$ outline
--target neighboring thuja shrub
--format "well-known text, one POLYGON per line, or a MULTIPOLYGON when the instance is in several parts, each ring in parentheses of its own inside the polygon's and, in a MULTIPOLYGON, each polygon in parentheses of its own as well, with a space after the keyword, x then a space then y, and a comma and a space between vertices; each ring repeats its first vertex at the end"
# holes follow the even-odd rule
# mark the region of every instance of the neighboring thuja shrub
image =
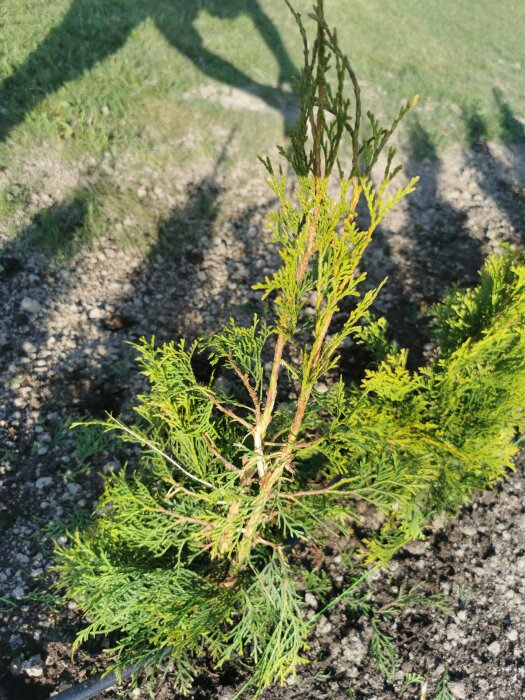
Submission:
POLYGON ((525 267, 523 256, 508 251, 504 256, 490 256, 481 272, 481 283, 476 289, 465 292, 453 291, 433 310, 436 317, 434 332, 439 355, 436 361, 416 372, 406 370, 407 350, 397 350, 388 343, 384 319, 365 325, 357 337, 377 355, 379 366, 368 372, 360 387, 341 388, 328 394, 336 408, 331 410, 333 418, 326 427, 331 447, 326 459, 335 461, 332 469, 326 469, 327 476, 334 478, 343 458, 367 467, 375 486, 384 478, 385 501, 381 506, 385 519, 380 536, 369 542, 367 559, 387 562, 399 547, 420 534, 421 528, 434 514, 453 509, 469 500, 475 491, 494 485, 511 466, 517 447, 512 441, 516 427, 524 422, 525 384, 525 267))
MULTIPOLYGON (((304 575, 300 552, 305 543, 321 548, 337 531, 350 540, 354 524, 361 521, 359 501, 369 504, 363 525, 370 535, 353 559, 369 561, 368 572, 383 564, 405 543, 421 535, 422 526, 436 513, 457 508, 477 490, 490 486, 511 467, 513 430, 521 422, 525 383, 525 266, 511 255, 491 258, 483 270, 480 288, 466 293, 454 292, 435 310, 438 360, 414 373, 406 369, 407 352, 389 343, 385 320, 374 320, 368 312, 382 285, 361 293, 366 274, 358 269, 376 227, 395 204, 414 189, 414 181, 390 195, 387 189, 397 169, 392 169, 393 149, 388 151, 383 181, 375 187, 369 173, 410 102, 388 130, 368 113, 369 136, 361 138, 361 96, 354 72, 339 47, 337 36, 325 23, 323 1, 317 0, 313 17, 317 30, 311 46, 299 15, 295 14, 304 41, 304 66, 299 87, 301 108, 290 151, 281 151, 297 175, 296 191, 290 195, 285 176, 265 161, 280 207, 269 218, 282 263, 276 273, 257 286, 273 303, 274 317, 243 328, 232 321, 221 331, 188 347, 183 341, 158 347, 144 340, 139 347, 142 367, 152 386, 140 399, 134 426, 109 417, 105 427, 142 448, 141 463, 110 476, 90 527, 73 535, 69 546, 57 550, 62 585, 84 612, 90 623, 78 636, 77 645, 93 635, 115 633, 115 668, 127 662, 154 663, 171 656, 177 666, 179 689, 191 687, 194 656, 205 655, 219 668, 232 661, 250 667, 252 697, 273 681, 283 681, 298 668, 316 619, 306 616, 304 589, 316 592, 322 578, 304 575), (337 371, 339 346, 349 337, 368 346, 377 359, 359 387, 336 381, 326 393, 315 391, 320 379, 337 371), (218 382, 200 383, 191 365, 196 351, 207 352, 211 363, 237 379, 231 391, 222 390, 218 382), (348 134, 352 159, 346 174, 337 158, 341 140, 348 134), (369 210, 361 229, 355 212, 360 201, 369 210), (294 387, 297 399, 284 401, 283 382, 294 387), (304 313, 305 300, 315 298, 314 315, 304 313), (345 307, 349 310, 343 322, 333 320, 345 307), (353 87, 352 101, 344 95, 347 82, 353 87), (273 358, 269 372, 264 370, 268 350, 273 358), (330 184, 337 172, 338 196, 330 184)), ((357 586, 358 581, 328 604, 331 605, 357 586)))

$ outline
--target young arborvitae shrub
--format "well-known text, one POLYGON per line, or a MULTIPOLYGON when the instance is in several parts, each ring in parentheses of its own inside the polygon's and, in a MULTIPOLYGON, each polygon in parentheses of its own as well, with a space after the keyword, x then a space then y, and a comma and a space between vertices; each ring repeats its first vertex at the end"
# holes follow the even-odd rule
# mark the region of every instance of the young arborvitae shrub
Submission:
POLYGON ((458 508, 478 490, 492 486, 512 466, 514 429, 522 421, 525 386, 525 265, 513 254, 490 258, 481 272, 480 287, 465 293, 453 291, 435 311, 436 361, 414 373, 407 369, 407 352, 389 342, 385 320, 374 320, 369 311, 382 285, 361 293, 366 274, 358 268, 376 228, 389 210, 414 189, 414 181, 390 194, 387 189, 398 169, 392 169, 393 149, 388 150, 382 183, 374 185, 369 176, 396 125, 413 103, 406 104, 391 127, 385 130, 369 112, 367 138, 361 136, 362 109, 359 85, 347 57, 341 52, 336 33, 325 22, 323 0, 317 0, 312 17, 317 30, 311 45, 299 14, 294 13, 304 42, 304 65, 299 86, 301 105, 289 152, 280 151, 297 176, 292 195, 284 175, 265 160, 270 184, 281 205, 268 219, 282 262, 276 273, 256 286, 273 302, 273 317, 242 328, 232 320, 221 331, 188 347, 183 341, 158 347, 144 339, 139 347, 142 370, 151 383, 150 391, 139 398, 136 424, 124 424, 111 416, 105 427, 142 448, 140 463, 109 477, 89 528, 72 536, 70 546, 57 550, 61 584, 90 620, 76 643, 95 635, 115 633, 115 669, 129 662, 153 663, 171 656, 177 667, 179 689, 190 689, 194 657, 206 655, 218 669, 234 661, 251 670, 250 691, 253 697, 275 680, 282 682, 298 668, 316 619, 306 615, 303 592, 327 586, 320 576, 305 576, 299 553, 342 535, 350 540, 356 522, 369 533, 353 556, 354 566, 366 572, 382 566, 436 514, 458 508), (336 381, 324 394, 315 389, 325 375, 337 372, 339 347, 348 338, 367 346, 376 359, 359 386, 336 381), (231 392, 196 380, 191 359, 198 350, 237 379, 231 392), (337 159, 342 138, 348 137, 352 152, 347 172, 337 159), (295 388, 297 399, 282 401, 283 380, 295 388), (303 313, 306 300, 315 298, 314 315, 303 313), (358 204, 366 205, 369 215, 356 216, 358 204), (273 356, 269 373, 264 368, 267 356, 273 356), (349 83, 353 99, 344 93, 349 83))

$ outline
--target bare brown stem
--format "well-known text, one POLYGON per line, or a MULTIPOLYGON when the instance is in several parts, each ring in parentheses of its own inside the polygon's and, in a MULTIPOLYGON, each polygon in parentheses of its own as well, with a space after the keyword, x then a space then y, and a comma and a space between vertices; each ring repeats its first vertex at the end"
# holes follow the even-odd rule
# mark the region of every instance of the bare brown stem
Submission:
POLYGON ((219 460, 228 471, 240 471, 237 467, 227 460, 219 451, 211 439, 207 434, 203 434, 203 439, 207 446, 211 454, 219 460))
POLYGON ((156 507, 158 508, 150 509, 155 512, 162 513, 181 521, 182 522, 187 522, 192 524, 196 524, 201 526, 207 530, 212 529, 212 526, 206 521, 194 518, 177 513, 161 507, 156 507))
POLYGON ((313 496, 330 494, 336 490, 335 487, 327 487, 319 489, 307 491, 301 491, 290 493, 284 493, 282 492, 278 495, 282 498, 293 500, 300 497, 313 497, 313 496))
MULTIPOLYGON (((173 482, 173 484, 168 491, 164 497, 169 500, 175 496, 179 493, 181 493, 192 498, 193 499, 197 499, 196 493, 189 490, 185 488, 180 484, 173 482)), ((210 500, 206 495, 203 500, 210 500)))
POLYGON ((229 417, 233 420, 239 423, 245 427, 251 434, 253 431, 253 426, 247 421, 233 412, 222 404, 215 396, 211 391, 207 391, 206 394, 210 400, 214 405, 217 409, 229 417))
MULTIPOLYGON (((260 480, 260 489, 256 498, 257 502, 245 526, 242 545, 238 549, 235 566, 240 568, 249 556, 252 546, 257 540, 257 532, 263 520, 267 504, 277 486, 282 479, 285 470, 290 470, 294 449, 312 391, 312 372, 319 363, 324 342, 333 316, 333 311, 328 316, 314 343, 311 353, 309 376, 304 378, 294 418, 285 443, 275 464, 267 471, 261 455, 262 468, 258 468, 260 480)), ((315 195, 313 206, 308 216, 308 235, 305 249, 299 261, 296 273, 296 280, 299 284, 306 274, 315 253, 320 213, 320 204, 326 188, 326 172, 323 176, 323 136, 326 125, 325 112, 327 98, 326 75, 326 41, 323 0, 317 0, 316 8, 318 17, 317 38, 314 48, 314 62, 317 66, 316 84, 317 88, 316 115, 313 109, 309 115, 313 144, 312 148, 315 195)), ((277 338, 265 406, 260 420, 256 421, 257 425, 253 434, 256 439, 256 450, 262 452, 266 433, 272 419, 278 390, 279 373, 287 340, 285 333, 280 333, 277 338)), ((353 203, 357 204, 358 183, 354 181, 353 203)))
POLYGON ((260 413, 260 401, 254 388, 251 384, 250 380, 248 375, 241 370, 234 360, 231 354, 228 354, 227 357, 232 369, 235 373, 240 378, 250 397, 254 405, 255 409, 256 416, 258 417, 260 413))
POLYGON ((277 339, 274 351, 271 373, 264 411, 260 422, 261 432, 261 440, 263 440, 269 425, 271 421, 277 395, 278 387, 278 379, 284 350, 286 343, 286 339, 284 335, 280 334, 277 339))
POLYGON ((303 379, 301 390, 295 415, 291 427, 285 451, 289 457, 291 454, 291 449, 298 437, 311 394, 313 388, 312 379, 313 370, 317 367, 321 354, 324 342, 333 318, 333 311, 327 317, 319 334, 316 339, 310 355, 309 375, 303 379))

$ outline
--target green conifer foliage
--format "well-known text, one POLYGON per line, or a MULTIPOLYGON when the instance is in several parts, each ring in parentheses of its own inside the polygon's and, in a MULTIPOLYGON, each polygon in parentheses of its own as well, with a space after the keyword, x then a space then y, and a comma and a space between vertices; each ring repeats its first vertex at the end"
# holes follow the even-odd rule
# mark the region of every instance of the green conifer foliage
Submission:
MULTIPOLYGON (((422 535, 422 528, 436 513, 453 510, 470 499, 475 491, 492 486, 512 465, 514 431, 523 421, 525 386, 525 266, 515 253, 489 259, 482 271, 477 289, 451 292, 435 310, 439 358, 416 372, 407 370, 407 351, 389 343, 385 319, 374 320, 369 310, 382 286, 363 292, 362 257, 379 223, 400 200, 414 190, 415 181, 392 192, 394 150, 389 149, 382 183, 374 186, 369 174, 399 121, 415 101, 405 104, 392 126, 383 129, 369 112, 367 137, 361 137, 362 114, 360 88, 348 59, 340 50, 336 32, 326 24, 322 0, 317 0, 312 17, 316 31, 311 42, 299 14, 294 12, 304 44, 304 65, 299 86, 301 108, 290 151, 280 150, 297 175, 293 193, 285 176, 266 159, 269 181, 281 205, 268 219, 282 262, 276 273, 256 286, 273 302, 274 316, 242 328, 233 319, 221 331, 188 347, 183 341, 159 346, 144 339, 138 347, 141 366, 151 388, 139 398, 134 425, 109 417, 105 428, 141 448, 141 462, 109 477, 89 528, 73 534, 69 545, 57 549, 58 567, 66 594, 80 605, 89 623, 77 638, 77 645, 94 635, 116 633, 114 669, 130 662, 154 664, 170 656, 177 665, 179 690, 190 689, 195 656, 208 656, 218 669, 231 662, 250 666, 250 696, 255 697, 272 682, 283 682, 303 663, 308 637, 318 616, 308 620, 303 604, 305 583, 296 549, 303 543, 320 547, 336 531, 349 538, 365 501, 371 520, 362 522, 371 534, 355 557, 375 567, 385 564, 402 545, 422 535), (377 358, 359 387, 336 382, 324 395, 315 389, 321 379, 338 368, 338 347, 348 337, 367 345, 377 358), (237 379, 232 393, 197 380, 191 364, 197 349, 237 379), (277 403, 282 378, 295 383, 297 400, 277 403), (352 152, 348 171, 337 161, 341 139, 349 138, 352 152), (344 323, 334 328, 333 319, 348 298, 355 300, 344 323), (368 208, 368 223, 361 229, 355 212, 360 201, 368 208), (302 311, 313 292, 317 301, 313 318, 302 311), (264 357, 273 355, 270 372, 264 372, 264 357), (351 84, 351 99, 344 91, 351 84)), ((311 576, 307 585, 326 587, 320 577, 311 576)))

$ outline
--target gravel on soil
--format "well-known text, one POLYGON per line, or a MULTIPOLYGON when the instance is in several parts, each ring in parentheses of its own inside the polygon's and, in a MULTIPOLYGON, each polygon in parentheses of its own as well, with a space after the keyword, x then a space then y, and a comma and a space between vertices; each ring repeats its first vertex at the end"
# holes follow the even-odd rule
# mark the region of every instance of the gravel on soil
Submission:
MULTIPOLYGON (((249 206, 236 205, 218 176, 189 181, 158 228, 158 240, 147 254, 123 249, 114 242, 78 254, 63 267, 28 246, 24 236, 0 244, 0 699, 44 698, 105 668, 104 649, 109 640, 96 640, 71 659, 71 643, 83 623, 76 607, 61 607, 52 586, 52 539, 67 543, 63 521, 73 528, 91 509, 101 485, 96 470, 117 469, 128 456, 109 443, 93 456, 66 427, 77 417, 126 410, 142 387, 142 379, 134 370, 131 343, 154 334, 159 341, 211 331, 233 314, 240 319, 262 310, 260 298, 250 287, 278 264, 263 227, 264 213, 275 204, 266 191, 248 183, 241 199, 249 206), (181 229, 199 227, 198 237, 181 236, 181 229), (197 193, 200 210, 193 210, 197 193)), ((367 651, 371 633, 369 621, 352 615, 342 606, 334 608, 319 625, 307 653, 311 661, 288 686, 267 690, 266 699, 354 698, 385 700, 397 698, 408 673, 427 678, 430 698, 440 676, 448 670, 452 697, 516 700, 525 696, 525 474, 520 459, 515 474, 493 491, 481 496, 454 519, 434 525, 426 539, 408 546, 372 584, 374 598, 387 600, 403 586, 422 585, 430 594, 443 593, 450 599, 451 612, 408 610, 384 626, 398 646, 398 673, 391 683, 380 678, 367 651)), ((419 190, 379 233, 365 260, 371 285, 388 273, 390 279, 377 308, 389 317, 400 341, 414 348, 415 359, 425 355, 424 311, 451 284, 475 284, 476 272, 485 256, 505 244, 522 246, 525 234, 525 148, 484 145, 468 151, 453 152, 440 161, 428 160, 407 168, 422 175, 419 190)), ((195 686, 194 698, 231 698, 238 680, 231 672, 217 676, 203 670, 195 686)), ((156 685, 155 698, 176 700, 168 674, 156 685)), ((122 695, 110 690, 104 697, 149 698, 145 689, 130 689, 122 695)), ((41 193, 52 207, 61 195, 52 191, 41 193)), ((338 559, 327 557, 326 567, 338 576, 338 559)), ((413 685, 404 697, 419 697, 418 685, 413 685)), ((314 611, 320 602, 311 597, 306 602, 314 611)))

